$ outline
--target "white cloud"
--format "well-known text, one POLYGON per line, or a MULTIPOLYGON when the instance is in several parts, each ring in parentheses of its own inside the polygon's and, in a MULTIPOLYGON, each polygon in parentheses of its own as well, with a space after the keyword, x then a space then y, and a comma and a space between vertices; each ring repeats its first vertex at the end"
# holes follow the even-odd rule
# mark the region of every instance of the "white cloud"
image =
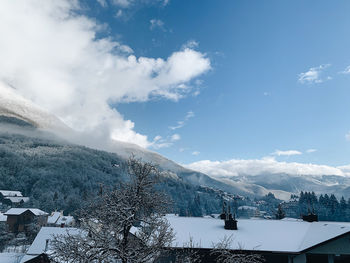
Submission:
POLYGON ((191 40, 189 41, 183 45, 183 48, 195 48, 199 46, 199 43, 198 42, 194 40, 191 40))
POLYGON ((197 156, 201 153, 198 151, 194 151, 193 150, 192 155, 197 156))
POLYGON ((313 153, 317 151, 316 149, 309 149, 305 151, 308 153, 313 153))
POLYGON ((161 30, 165 31, 164 24, 164 22, 162 20, 158 19, 151 19, 150 22, 150 29, 153 30, 157 28, 161 29, 161 30))
POLYGON ((246 175, 250 175, 255 176, 265 174, 284 174, 304 176, 338 175, 339 176, 350 176, 350 166, 338 167, 334 167, 325 165, 309 164, 290 162, 278 162, 272 157, 268 158, 249 160, 234 159, 226 161, 216 161, 204 160, 185 165, 187 168, 202 172, 214 177, 246 175))
POLYGON ((112 3, 117 6, 124 8, 125 8, 129 7, 132 3, 134 1, 130 0, 112 0, 112 3))
POLYGON ((175 142, 176 141, 180 140, 181 138, 182 137, 178 134, 173 134, 171 137, 171 141, 175 142))
POLYGON ((193 118, 195 115, 193 111, 188 111, 186 115, 183 120, 176 122, 178 123, 174 126, 170 126, 169 129, 174 130, 181 128, 189 121, 189 119, 193 118))
POLYGON ((303 154, 299 151, 295 150, 285 150, 287 151, 276 150, 276 151, 272 153, 272 155, 281 156, 287 156, 300 155, 303 154))
POLYGON ((163 6, 167 6, 169 4, 170 0, 164 0, 163 2, 163 6))
POLYGON ((308 70, 307 72, 301 73, 299 75, 298 81, 303 84, 307 83, 308 84, 320 83, 326 81, 324 80, 328 80, 333 79, 329 76, 328 76, 324 79, 321 78, 321 75, 324 70, 329 67, 330 67, 330 64, 324 64, 317 67, 313 67, 308 70))
POLYGON ((103 7, 107 7, 107 0, 97 0, 98 3, 103 7))
POLYGON ((345 70, 339 73, 346 74, 350 74, 350 66, 348 66, 344 69, 345 70))
POLYGON ((186 122, 188 119, 189 121, 189 119, 194 117, 195 115, 193 111, 188 111, 185 117, 186 122))
POLYGON ((155 137, 154 138, 152 142, 151 142, 149 147, 155 149, 167 148, 173 146, 175 142, 180 140, 181 138, 182 137, 178 134, 174 134, 170 136, 168 136, 165 138, 161 137, 163 136, 158 135, 155 137))
POLYGON ((350 131, 345 135, 345 139, 348 141, 350 141, 350 131))
POLYGON ((119 9, 116 14, 115 17, 118 18, 122 17, 123 15, 123 11, 120 9, 119 9))
MULTIPOLYGON (((78 1, 60 0, 55 1, 39 0, 28 0, 24 1, 2 0, 0 4, 0 80, 9 83, 16 88, 16 92, 57 116, 73 129, 88 132, 95 134, 104 133, 114 139, 135 143, 146 148, 153 144, 147 137, 134 131, 135 124, 130 120, 125 120, 115 107, 119 102, 146 101, 155 96, 176 101, 191 92, 191 87, 186 84, 210 69, 210 60, 203 53, 187 48, 173 53, 166 59, 159 58, 137 57, 131 54, 132 48, 114 41, 110 38, 97 39, 96 35, 101 27, 95 20, 74 12, 79 8, 78 1)), ((126 5, 127 0, 114 2, 122 5, 126 5)))

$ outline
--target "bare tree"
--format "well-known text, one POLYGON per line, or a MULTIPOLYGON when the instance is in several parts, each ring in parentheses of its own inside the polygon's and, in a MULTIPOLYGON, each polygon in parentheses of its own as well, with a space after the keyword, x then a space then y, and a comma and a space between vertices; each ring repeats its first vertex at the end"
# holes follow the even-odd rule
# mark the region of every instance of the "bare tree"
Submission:
POLYGON ((9 231, 8 226, 6 223, 0 223, 0 252, 2 252, 6 246, 11 244, 15 238, 15 235, 9 231))
POLYGON ((100 262, 107 263, 112 262, 133 263, 150 262, 154 260, 164 248, 169 247, 174 237, 171 229, 164 216, 169 204, 168 199, 165 195, 155 190, 154 186, 158 181, 158 171, 156 166, 149 162, 144 163, 132 157, 128 162, 130 180, 120 184, 117 189, 106 193, 89 204, 88 209, 81 212, 81 223, 82 235, 76 235, 69 234, 56 237, 51 244, 54 252, 50 257, 57 262, 100 262))
POLYGON ((221 263, 260 263, 265 262, 265 260, 263 256, 259 254, 254 253, 250 253, 244 252, 242 248, 244 246, 240 245, 239 246, 238 252, 237 250, 232 250, 231 246, 233 239, 232 235, 228 237, 226 236, 217 244, 215 244, 211 254, 217 256, 216 262, 221 263))
POLYGON ((202 258, 199 252, 198 248, 200 248, 200 244, 196 243, 195 244, 192 237, 190 237, 190 241, 188 243, 184 244, 183 248, 181 250, 177 250, 175 254, 176 261, 174 262, 181 263, 197 263, 202 262, 202 258))

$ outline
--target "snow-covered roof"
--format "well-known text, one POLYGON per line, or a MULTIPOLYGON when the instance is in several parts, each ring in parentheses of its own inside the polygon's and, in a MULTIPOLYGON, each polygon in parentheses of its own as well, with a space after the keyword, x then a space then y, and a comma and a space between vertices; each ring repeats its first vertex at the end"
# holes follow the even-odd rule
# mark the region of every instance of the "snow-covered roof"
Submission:
POLYGON ((21 201, 26 202, 30 201, 29 200, 29 197, 16 197, 12 196, 14 197, 5 197, 5 199, 9 199, 12 203, 20 203, 21 201))
POLYGON ((0 222, 6 222, 7 220, 7 216, 0 212, 0 222))
POLYGON ((17 263, 23 256, 23 254, 19 253, 0 253, 0 262, 3 263, 17 263))
POLYGON ((27 210, 31 211, 34 215, 38 216, 43 215, 47 215, 49 214, 39 209, 35 208, 11 208, 4 214, 7 215, 19 215, 27 211, 27 210))
POLYGON ((55 224, 59 218, 61 214, 60 212, 54 211, 56 212, 52 212, 52 213, 48 218, 47 223, 50 224, 55 224))
POLYGON ((72 216, 62 216, 57 220, 56 224, 59 225, 63 224, 68 225, 72 224, 74 220, 74 217, 72 216))
POLYGON ((46 252, 45 250, 46 246, 46 240, 49 240, 49 247, 46 249, 50 250, 50 240, 52 240, 54 236, 61 235, 67 235, 67 233, 74 235, 77 234, 77 235, 81 233, 81 230, 74 228, 68 228, 48 227, 42 227, 41 229, 34 240, 32 244, 29 248, 26 256, 32 256, 39 255, 46 252))
POLYGON ((74 217, 72 216, 65 216, 60 212, 54 211, 56 212, 52 212, 52 213, 48 218, 47 224, 54 224, 58 226, 62 225, 60 224, 71 225, 74 221, 74 217))
POLYGON ((172 244, 173 247, 184 247, 192 239, 194 246, 201 248, 213 248, 213 245, 217 244, 225 238, 232 236, 232 240, 231 249, 241 249, 255 251, 269 251, 276 252, 297 253, 324 242, 346 233, 350 233, 350 223, 314 222, 273 220, 243 219, 238 219, 238 230, 224 230, 224 220, 209 218, 203 218, 168 216, 166 217, 175 233, 175 239, 172 244))
POLYGON ((10 196, 14 197, 16 196, 21 197, 23 196, 21 192, 19 191, 2 190, 1 191, 0 189, 0 193, 5 197, 10 197, 10 196))

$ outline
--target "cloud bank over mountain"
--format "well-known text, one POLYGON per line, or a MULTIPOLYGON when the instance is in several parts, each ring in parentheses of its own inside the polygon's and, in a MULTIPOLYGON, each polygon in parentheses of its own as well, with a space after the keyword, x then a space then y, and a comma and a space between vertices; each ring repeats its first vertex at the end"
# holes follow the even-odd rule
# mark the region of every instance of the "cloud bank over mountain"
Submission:
POLYGON ((184 165, 187 168, 201 172, 211 176, 215 178, 239 176, 242 175, 250 175, 254 176, 270 174, 286 174, 294 176, 318 176, 327 175, 350 176, 350 166, 331 167, 333 166, 312 164, 308 163, 286 162, 277 161, 274 157, 267 157, 260 159, 245 160, 239 159, 233 159, 225 161, 216 161, 204 160, 184 165))
POLYGON ((102 38, 96 37, 104 28, 94 20, 82 14, 78 1, 58 0, 35 0, 21 1, 5 0, 0 2, 0 80, 15 88, 15 92, 57 116, 73 129, 97 135, 101 133, 115 139, 127 142, 132 142, 144 147, 148 147, 157 142, 151 140, 145 135, 135 132, 133 121, 124 119, 115 106, 119 103, 127 102, 146 101, 154 97, 177 101, 191 92, 190 82, 210 69, 210 60, 205 54, 188 47, 172 53, 166 58, 135 57, 131 48, 108 37, 102 38))

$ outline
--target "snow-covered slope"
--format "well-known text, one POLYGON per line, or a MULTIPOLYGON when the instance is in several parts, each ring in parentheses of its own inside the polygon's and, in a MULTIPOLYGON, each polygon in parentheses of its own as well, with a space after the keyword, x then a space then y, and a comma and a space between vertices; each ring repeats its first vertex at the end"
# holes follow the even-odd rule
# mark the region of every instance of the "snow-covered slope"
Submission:
POLYGON ((327 176, 305 177, 282 174, 263 174, 256 176, 245 175, 232 177, 219 176, 211 177, 204 173, 192 170, 184 167, 166 158, 159 154, 130 143, 127 143, 106 138, 104 145, 100 146, 94 142, 95 139, 90 137, 82 139, 85 135, 73 131, 68 127, 58 118, 42 109, 30 101, 17 94, 16 90, 3 82, 0 82, 0 127, 5 122, 9 123, 9 119, 13 119, 22 121, 36 128, 48 130, 57 136, 71 142, 106 151, 117 153, 122 159, 126 160, 132 155, 145 161, 152 162, 160 167, 164 174, 191 184, 212 187, 236 194, 247 196, 262 196, 270 192, 274 193, 276 197, 286 200, 289 199, 291 193, 297 193, 301 191, 314 191, 317 193, 333 193, 350 197, 350 178, 338 176, 327 176))
POLYGON ((29 123, 38 128, 48 129, 52 130, 63 131, 69 128, 54 115, 48 113, 30 101, 17 94, 15 90, 11 87, 3 82, 0 81, 0 115, 4 116, 17 118, 29 123))
MULTIPOLYGON (((6 126, 15 124, 19 127, 8 129, 6 131, 23 133, 22 130, 26 130, 26 134, 30 133, 30 137, 36 134, 33 130, 27 131, 24 126, 27 124, 33 127, 43 129, 47 131, 52 132, 55 136, 68 141, 71 143, 75 143, 90 147, 115 153, 119 155, 122 159, 126 160, 132 155, 145 161, 151 162, 159 166, 164 175, 170 176, 190 183, 194 185, 212 186, 225 188, 225 184, 219 182, 202 173, 185 168, 159 154, 140 147, 134 144, 113 140, 106 137, 103 146, 97 146, 95 141, 101 140, 101 138, 94 138, 90 133, 88 136, 72 130, 54 115, 48 113, 35 104, 19 95, 15 89, 0 81, 0 128, 6 126), (19 121, 23 122, 19 126, 19 121)), ((231 190, 229 186, 225 190, 231 190)), ((47 137, 47 133, 44 135, 47 137)))

